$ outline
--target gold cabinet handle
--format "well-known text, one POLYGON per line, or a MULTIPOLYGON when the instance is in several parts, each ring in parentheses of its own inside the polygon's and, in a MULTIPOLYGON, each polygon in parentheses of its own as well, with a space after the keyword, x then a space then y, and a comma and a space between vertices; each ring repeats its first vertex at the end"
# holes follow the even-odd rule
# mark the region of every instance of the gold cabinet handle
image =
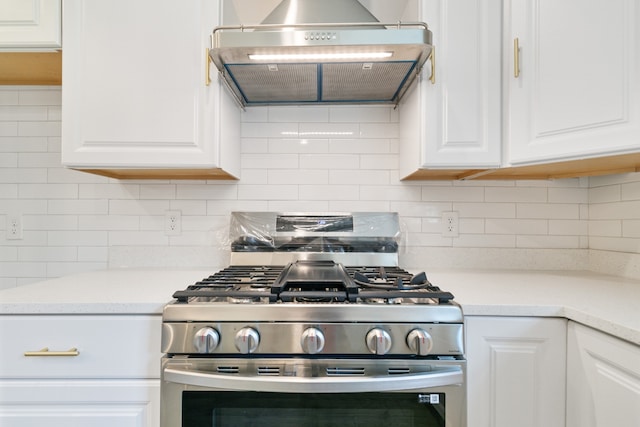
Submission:
POLYGON ((431 75, 430 80, 432 84, 435 84, 436 82, 436 47, 434 46, 433 45, 430 56, 431 70, 431 75))
POLYGON ((24 356, 31 357, 38 357, 43 356, 50 357, 54 356, 59 357, 71 357, 78 356, 79 352, 76 348, 72 348, 67 351, 51 351, 46 347, 38 351, 28 351, 24 352, 24 356))
POLYGON ((519 50, 520 52, 519 43, 519 38, 515 38, 514 41, 514 78, 518 78, 520 74, 520 67, 519 50))
POLYGON ((207 87, 211 84, 210 71, 210 65, 212 61, 210 56, 209 55, 209 49, 205 49, 206 66, 206 70, 205 83, 207 87))

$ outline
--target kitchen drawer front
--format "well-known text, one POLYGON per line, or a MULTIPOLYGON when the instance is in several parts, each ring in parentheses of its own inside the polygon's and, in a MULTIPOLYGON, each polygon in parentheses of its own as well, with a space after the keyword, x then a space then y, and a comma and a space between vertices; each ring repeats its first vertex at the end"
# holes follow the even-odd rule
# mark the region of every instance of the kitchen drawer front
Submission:
POLYGON ((0 341, 2 348, 0 352, 0 378, 160 378, 160 348, 161 316, 107 315, 8 315, 0 317, 0 341), (48 355, 40 350, 49 349, 48 355), (35 355, 24 355, 30 352, 35 355), (57 356, 51 355, 60 352, 57 356))

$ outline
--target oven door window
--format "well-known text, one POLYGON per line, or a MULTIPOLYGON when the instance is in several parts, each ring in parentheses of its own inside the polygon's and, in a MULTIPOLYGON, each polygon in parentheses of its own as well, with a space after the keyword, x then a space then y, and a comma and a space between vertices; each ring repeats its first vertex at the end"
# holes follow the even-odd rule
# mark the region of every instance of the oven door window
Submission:
POLYGON ((201 427, 205 426, 218 427, 344 427, 445 427, 445 393, 378 393, 292 394, 249 392, 226 392, 184 391, 182 402, 182 427, 201 427))

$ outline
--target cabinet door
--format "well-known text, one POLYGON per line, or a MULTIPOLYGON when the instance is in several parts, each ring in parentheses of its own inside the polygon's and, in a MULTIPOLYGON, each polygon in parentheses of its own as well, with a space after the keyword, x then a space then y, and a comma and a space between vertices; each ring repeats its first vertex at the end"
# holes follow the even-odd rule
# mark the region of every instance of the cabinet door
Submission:
POLYGON ((640 348, 629 343, 570 321, 568 332, 567 427, 636 427, 640 425, 640 348))
POLYGON ((11 50, 15 51, 28 50, 52 50, 61 48, 61 0, 34 0, 30 1, 20 0, 0 0, 0 50, 11 50))
POLYGON ((419 2, 420 20, 426 22, 433 34, 433 43, 435 47, 435 73, 432 81, 429 61, 425 66, 420 80, 400 106, 401 134, 401 177, 405 177, 419 168, 458 168, 499 166, 501 159, 501 63, 500 48, 502 11, 500 2, 471 0, 430 0, 419 2))
POLYGON ((566 319, 550 318, 466 317, 468 392, 468 427, 564 427, 565 411, 566 319))
POLYGON ((210 72, 213 82, 207 86, 205 82, 211 31, 220 21, 222 2, 201 0, 66 0, 64 11, 65 52, 63 58, 62 160, 65 165, 79 169, 96 168, 223 168, 232 175, 237 175, 239 170, 239 110, 217 80, 217 74, 210 72))
POLYGON ((505 45, 504 43, 506 88, 508 95, 506 127, 510 161, 513 165, 627 153, 640 150, 640 4, 634 0, 506 0, 505 45), (519 57, 519 65, 516 60, 516 49, 519 57), (516 67, 520 72, 516 78, 516 67))
POLYGON ((60 427, 80 426, 85 427, 159 427, 160 380, 114 381, 110 380, 96 381, 71 381, 21 380, 19 381, 0 381, 0 424, 4 427, 30 427, 37 426, 60 427))

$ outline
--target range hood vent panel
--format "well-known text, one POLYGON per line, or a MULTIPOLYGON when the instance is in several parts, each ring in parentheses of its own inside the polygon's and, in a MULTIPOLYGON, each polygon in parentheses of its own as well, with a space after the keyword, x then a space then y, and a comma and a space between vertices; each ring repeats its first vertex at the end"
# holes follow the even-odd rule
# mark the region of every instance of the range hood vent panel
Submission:
POLYGON ((241 106, 280 104, 345 103, 357 104, 368 103, 397 104, 419 73, 431 53, 431 33, 423 22, 384 24, 380 23, 356 0, 284 0, 261 25, 253 26, 225 26, 214 28, 209 56, 220 72, 222 78, 241 106), (324 22, 310 22, 292 23, 290 17, 308 22, 311 18, 291 13, 282 18, 282 11, 294 5, 324 9, 324 13, 315 12, 308 16, 321 16, 324 22), (359 18, 347 12, 348 19, 361 19, 357 22, 344 22, 342 8, 355 3, 359 18), (257 61, 249 57, 255 54, 280 56, 257 61), (373 53, 390 55, 388 58, 368 58, 373 53), (340 21, 329 22, 327 16, 340 21), (363 8, 367 16, 360 14, 363 8))

